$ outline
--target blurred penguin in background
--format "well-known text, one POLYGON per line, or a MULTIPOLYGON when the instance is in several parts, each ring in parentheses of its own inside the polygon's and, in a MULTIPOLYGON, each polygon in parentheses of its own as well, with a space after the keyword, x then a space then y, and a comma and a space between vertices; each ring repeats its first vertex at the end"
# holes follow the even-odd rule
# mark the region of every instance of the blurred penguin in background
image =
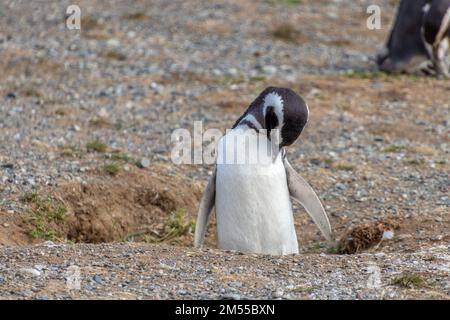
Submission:
POLYGON ((385 48, 377 55, 377 64, 381 70, 390 73, 403 73, 429 75, 435 75, 448 77, 450 66, 449 38, 450 30, 450 0, 402 0, 399 6, 394 24, 385 48))

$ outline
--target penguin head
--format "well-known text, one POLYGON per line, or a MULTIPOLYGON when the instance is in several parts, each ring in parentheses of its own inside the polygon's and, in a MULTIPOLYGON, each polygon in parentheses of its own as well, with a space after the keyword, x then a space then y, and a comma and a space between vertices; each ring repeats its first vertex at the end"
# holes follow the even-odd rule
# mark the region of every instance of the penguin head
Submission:
POLYGON ((286 88, 268 87, 252 102, 246 111, 237 121, 233 127, 244 126, 257 130, 262 129, 266 129, 269 137, 272 130, 276 129, 280 130, 281 137, 280 148, 286 146, 293 144, 300 135, 307 122, 309 113, 308 107, 305 101, 297 94, 293 90, 286 88))

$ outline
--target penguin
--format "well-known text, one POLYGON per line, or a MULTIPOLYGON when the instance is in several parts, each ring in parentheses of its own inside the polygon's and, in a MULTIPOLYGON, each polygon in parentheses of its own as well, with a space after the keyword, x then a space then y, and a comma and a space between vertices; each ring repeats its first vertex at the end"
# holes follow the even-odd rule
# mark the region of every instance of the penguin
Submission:
POLYGON ((437 75, 440 77, 450 78, 450 0, 433 0, 422 9, 424 13, 421 31, 422 39, 428 52, 429 57, 432 62, 437 75))
POLYGON ((303 206, 327 240, 331 240, 331 228, 328 217, 317 195, 307 182, 294 170, 287 160, 285 148, 293 144, 300 135, 308 120, 309 110, 305 101, 291 89, 274 87, 268 87, 256 98, 228 132, 217 143, 216 163, 200 202, 195 231, 194 246, 198 248, 202 246, 207 224, 213 207, 216 207, 217 237, 218 248, 242 252, 275 255, 297 254, 299 251, 294 222, 291 198, 303 206), (244 161, 237 161, 242 154, 246 154, 244 161), (246 144, 249 140, 258 142, 246 144))

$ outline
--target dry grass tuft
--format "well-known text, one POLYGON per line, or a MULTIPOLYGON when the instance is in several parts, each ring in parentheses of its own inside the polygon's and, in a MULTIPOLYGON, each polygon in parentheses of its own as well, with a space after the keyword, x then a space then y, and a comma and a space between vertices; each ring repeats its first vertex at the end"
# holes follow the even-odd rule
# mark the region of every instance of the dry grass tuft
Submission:
POLYGON ((110 50, 100 54, 100 57, 111 60, 120 61, 124 61, 127 59, 126 55, 120 52, 114 50, 110 50))
POLYGON ((369 248, 379 243, 382 239, 384 231, 392 230, 396 230, 400 228, 400 224, 396 221, 389 219, 385 219, 387 220, 373 222, 355 226, 348 232, 342 237, 338 245, 338 252, 342 254, 352 254, 360 252, 369 248))
POLYGON ((288 42, 292 42, 297 43, 302 41, 303 36, 301 32, 289 23, 284 23, 279 25, 272 31, 272 35, 274 38, 288 42))
POLYGON ((415 288, 428 287, 428 285, 424 279, 420 275, 412 273, 404 273, 397 277, 396 277, 392 280, 392 284, 395 285, 405 288, 415 288))

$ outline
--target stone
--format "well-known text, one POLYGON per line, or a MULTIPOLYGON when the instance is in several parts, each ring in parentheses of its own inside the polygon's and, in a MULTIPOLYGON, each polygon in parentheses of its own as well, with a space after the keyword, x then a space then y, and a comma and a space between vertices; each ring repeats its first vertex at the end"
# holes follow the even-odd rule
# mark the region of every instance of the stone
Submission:
POLYGON ((18 270, 20 271, 19 272, 23 274, 31 275, 37 277, 41 275, 41 272, 33 268, 22 268, 18 270))
POLYGON ((103 279, 98 275, 94 275, 92 279, 92 280, 98 284, 102 284, 103 283, 103 279))
POLYGON ((139 167, 144 168, 148 168, 150 165, 150 160, 147 158, 142 158, 139 162, 139 167))

